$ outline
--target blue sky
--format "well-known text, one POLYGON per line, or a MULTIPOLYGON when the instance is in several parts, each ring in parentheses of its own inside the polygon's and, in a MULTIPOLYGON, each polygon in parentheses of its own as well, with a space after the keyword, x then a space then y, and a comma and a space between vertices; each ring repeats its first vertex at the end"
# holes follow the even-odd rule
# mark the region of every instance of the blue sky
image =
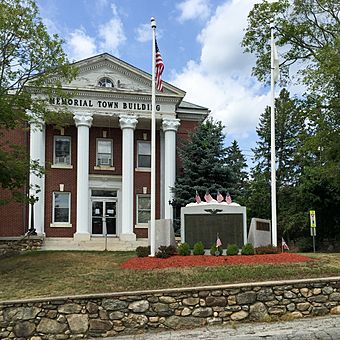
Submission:
POLYGON ((246 19, 249 11, 258 0, 79 0, 37 0, 40 13, 50 33, 58 33, 65 41, 64 47, 71 60, 79 60, 104 52, 110 53, 139 68, 151 73, 151 38, 150 17, 155 16, 157 23, 157 34, 159 47, 165 64, 163 79, 186 91, 185 100, 210 108, 212 116, 226 125, 227 145, 234 139, 238 141, 241 148, 247 156, 251 155, 250 148, 255 146, 256 134, 255 130, 258 123, 259 116, 270 102, 269 89, 265 88, 251 76, 251 69, 255 62, 254 56, 244 53, 240 45, 246 25, 246 19))

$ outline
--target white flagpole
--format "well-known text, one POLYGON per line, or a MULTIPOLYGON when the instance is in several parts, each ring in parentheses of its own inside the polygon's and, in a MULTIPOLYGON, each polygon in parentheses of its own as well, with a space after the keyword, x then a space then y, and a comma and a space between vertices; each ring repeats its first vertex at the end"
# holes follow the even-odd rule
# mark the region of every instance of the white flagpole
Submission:
POLYGON ((274 74, 275 70, 274 57, 274 25, 272 22, 270 26, 271 32, 271 201, 272 223, 272 242, 273 246, 277 247, 277 213, 276 209, 277 205, 276 200, 276 166, 275 143, 275 83, 274 74))
POLYGON ((151 211, 150 230, 149 234, 150 240, 150 256, 154 257, 156 249, 155 248, 155 240, 156 236, 155 229, 155 213, 156 185, 156 128, 155 109, 156 105, 155 84, 155 68, 156 64, 155 59, 156 49, 155 44, 155 40, 156 32, 155 34, 156 26, 156 21, 152 16, 151 20, 152 36, 152 104, 151 127, 151 211))

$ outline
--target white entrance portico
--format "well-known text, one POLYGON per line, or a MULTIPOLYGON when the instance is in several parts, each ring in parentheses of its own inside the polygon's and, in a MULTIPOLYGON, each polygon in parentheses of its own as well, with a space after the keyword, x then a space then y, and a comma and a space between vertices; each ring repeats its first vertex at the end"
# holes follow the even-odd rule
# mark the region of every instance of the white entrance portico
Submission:
MULTIPOLYGON (((46 234, 46 241, 56 245, 50 249, 66 249, 61 247, 61 239, 69 243, 69 249, 101 249, 102 245, 98 247, 93 245, 103 241, 103 236, 109 236, 107 245, 112 250, 123 250, 132 249, 141 244, 147 244, 150 190, 149 146, 151 135, 151 75, 136 68, 108 54, 100 55, 75 63, 79 71, 77 78, 65 85, 65 91, 75 93, 74 97, 65 96, 53 97, 49 100, 51 110, 66 106, 73 114, 73 122, 61 132, 56 127, 42 123, 42 129, 31 131, 31 158, 36 159, 47 168, 46 175, 40 178, 31 175, 31 184, 38 183, 44 190, 40 193, 39 200, 34 206, 37 232, 46 234)), ((164 82, 164 92, 156 95, 156 118, 158 147, 156 180, 157 184, 157 217, 168 219, 173 219, 171 187, 174 185, 176 176, 176 153, 178 129, 185 125, 184 135, 206 116, 208 110, 189 103, 182 104, 185 92, 169 84, 164 82)))

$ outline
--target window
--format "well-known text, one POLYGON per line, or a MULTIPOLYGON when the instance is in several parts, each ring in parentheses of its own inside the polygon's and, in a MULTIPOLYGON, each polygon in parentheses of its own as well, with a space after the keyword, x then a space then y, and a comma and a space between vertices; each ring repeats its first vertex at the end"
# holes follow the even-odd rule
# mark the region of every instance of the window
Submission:
POLYGON ((151 217, 151 199, 150 195, 137 195, 137 224, 144 224, 148 223, 151 217))
POLYGON ((151 143, 148 141, 138 141, 138 168, 151 168, 151 143))
POLYGON ((54 139, 54 158, 53 163, 56 165, 70 165, 71 163, 71 137, 65 136, 55 136, 54 139))
POLYGON ((98 82, 98 86, 103 87, 114 87, 112 80, 106 77, 101 78, 98 82))
POLYGON ((54 192, 53 195, 53 223, 68 224, 70 223, 70 193, 64 192, 54 192))
POLYGON ((97 160, 96 165, 99 166, 104 166, 111 167, 113 164, 112 146, 113 144, 112 140, 108 139, 97 139, 97 160))

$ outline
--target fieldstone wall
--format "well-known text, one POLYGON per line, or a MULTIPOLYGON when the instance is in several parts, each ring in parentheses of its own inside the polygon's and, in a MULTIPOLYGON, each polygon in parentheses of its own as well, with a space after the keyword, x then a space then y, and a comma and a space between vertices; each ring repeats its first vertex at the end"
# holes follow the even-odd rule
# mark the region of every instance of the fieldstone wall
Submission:
POLYGON ((0 239, 0 258, 8 256, 19 253, 23 251, 32 250, 39 250, 41 247, 43 243, 43 237, 35 236, 28 236, 30 237, 18 238, 8 238, 0 239))
POLYGON ((140 292, 117 293, 83 296, 48 298, 20 301, 8 301, 0 302, 0 339, 29 339, 33 340, 48 339, 64 339, 114 336, 118 334, 133 334, 149 331, 159 331, 169 329, 189 328, 215 324, 226 324, 232 322, 246 322, 319 316, 329 314, 340 314, 340 277, 330 278, 227 285, 219 286, 175 289, 140 292))

